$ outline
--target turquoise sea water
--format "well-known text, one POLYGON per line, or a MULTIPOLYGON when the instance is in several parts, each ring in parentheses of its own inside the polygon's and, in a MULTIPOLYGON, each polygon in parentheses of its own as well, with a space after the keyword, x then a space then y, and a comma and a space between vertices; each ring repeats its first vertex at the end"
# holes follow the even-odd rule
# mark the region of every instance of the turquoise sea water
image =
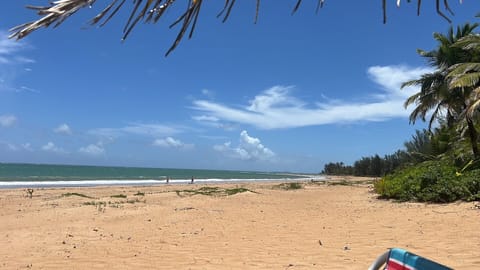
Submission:
POLYGON ((117 185, 122 184, 134 185, 137 184, 160 184, 165 183, 167 178, 170 179, 170 184, 190 182, 193 177, 196 182, 213 182, 279 180, 293 180, 301 178, 308 178, 309 176, 284 173, 216 170, 178 169, 150 168, 120 167, 88 166, 56 165, 20 164, 0 163, 0 187, 53 186, 117 185))

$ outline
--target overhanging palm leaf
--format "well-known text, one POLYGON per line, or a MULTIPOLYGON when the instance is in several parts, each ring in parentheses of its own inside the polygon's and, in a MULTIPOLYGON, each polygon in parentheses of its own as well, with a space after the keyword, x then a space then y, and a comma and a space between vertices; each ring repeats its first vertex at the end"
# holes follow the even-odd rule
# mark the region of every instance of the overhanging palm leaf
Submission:
MULTIPOLYGON (((123 40, 127 38, 130 33, 140 20, 149 23, 157 23, 164 13, 178 2, 188 3, 185 10, 181 13, 177 20, 170 25, 170 29, 180 23, 180 29, 176 38, 166 54, 167 55, 176 48, 186 33, 190 28, 189 38, 192 37, 200 11, 202 5, 205 0, 188 0, 184 1, 172 0, 133 0, 133 5, 123 31, 123 40)), ((58 0, 51 2, 50 6, 28 6, 26 7, 37 11, 41 18, 35 21, 29 22, 12 28, 10 38, 21 39, 38 29, 42 27, 47 27, 53 24, 56 27, 79 10, 85 7, 92 7, 98 0, 58 0)), ((109 2, 98 15, 91 20, 92 25, 98 24, 102 26, 106 23, 123 7, 126 0, 105 0, 101 2, 109 2)), ((229 16, 236 1, 237 0, 224 0, 223 8, 219 15, 223 17, 224 23, 229 16)), ((436 0, 436 9, 438 14, 450 22, 450 20, 440 9, 440 0, 436 0)), ((382 0, 382 4, 385 24, 387 18, 386 11, 386 0, 382 0)), ((444 9, 453 14, 449 6, 449 0, 443 0, 444 9)), ((257 20, 260 6, 260 0, 256 0, 256 6, 255 21, 257 20)), ((297 0, 293 10, 293 14, 297 11, 303 0, 297 0)), ((325 0, 317 0, 317 12, 324 4, 325 0)), ((417 13, 420 14, 421 0, 417 0, 417 13)), ((401 0, 397 0, 397 6, 400 6, 401 0)))

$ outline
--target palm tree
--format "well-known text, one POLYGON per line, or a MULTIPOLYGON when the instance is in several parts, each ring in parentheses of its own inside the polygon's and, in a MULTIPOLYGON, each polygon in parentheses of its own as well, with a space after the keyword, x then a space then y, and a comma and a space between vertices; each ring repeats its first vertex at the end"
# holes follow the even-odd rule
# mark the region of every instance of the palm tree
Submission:
POLYGON ((461 39, 473 35, 473 31, 479 24, 466 24, 462 27, 458 27, 455 34, 451 26, 447 35, 436 33, 433 35, 439 44, 436 50, 429 51, 417 50, 421 56, 426 58, 431 65, 437 69, 433 72, 422 75, 420 79, 405 82, 402 87, 415 85, 420 86, 420 91, 407 99, 405 103, 405 108, 413 104, 417 104, 410 116, 410 122, 415 123, 416 119, 421 118, 424 122, 427 113, 433 110, 429 123, 429 130, 434 120, 441 118, 443 112, 446 113, 447 126, 451 127, 462 120, 466 121, 473 154, 475 158, 480 158, 480 154, 477 143, 478 139, 478 132, 475 127, 473 118, 467 116, 466 111, 468 110, 472 92, 472 87, 459 87, 451 83, 449 75, 451 69, 460 63, 470 62, 474 58, 474 54, 467 50, 455 45, 461 39))
MULTIPOLYGON (((189 31, 188 37, 191 38, 195 29, 196 24, 204 0, 189 0, 185 1, 169 0, 133 0, 133 5, 123 31, 123 36, 122 40, 125 40, 140 20, 146 23, 157 23, 166 11, 179 2, 186 3, 185 10, 180 15, 169 27, 171 28, 179 24, 181 25, 178 35, 166 54, 167 55, 174 50, 187 32, 189 31)), ((40 28, 52 25, 56 27, 79 10, 86 7, 92 7, 98 0, 57 0, 50 3, 50 6, 28 6, 26 7, 35 10, 41 17, 40 19, 17 26, 11 29, 12 34, 9 38, 15 38, 20 39, 28 35, 32 32, 40 28)), ((109 4, 95 17, 89 22, 93 25, 98 24, 102 26, 108 22, 123 6, 126 0, 108 0, 109 4)), ((223 23, 227 20, 237 0, 224 0, 224 5, 217 17, 223 17, 223 23)), ((440 0, 436 0, 436 12, 450 23, 450 19, 440 10, 440 0)), ((387 0, 382 0, 383 16, 384 23, 386 23, 387 17, 387 8, 386 4, 387 0)), ((449 6, 449 0, 443 0, 444 9, 453 15, 453 13, 449 6)), ((261 0, 256 0, 256 9, 255 22, 257 21, 261 0)), ((297 0, 292 13, 296 13, 302 2, 302 0, 297 0)), ((324 6, 325 0, 318 0, 317 10, 324 6)), ((417 14, 420 15, 421 0, 417 0, 417 14)), ((396 3, 399 7, 402 0, 397 0, 396 3)), ((407 0, 408 4, 412 0, 407 0)))
POLYGON ((450 88, 453 88, 471 89, 470 98, 467 105, 466 116, 468 118, 473 118, 475 113, 478 112, 480 104, 480 35, 470 35, 460 39, 453 46, 469 51, 473 57, 467 62, 457 64, 451 67, 448 76, 450 88))

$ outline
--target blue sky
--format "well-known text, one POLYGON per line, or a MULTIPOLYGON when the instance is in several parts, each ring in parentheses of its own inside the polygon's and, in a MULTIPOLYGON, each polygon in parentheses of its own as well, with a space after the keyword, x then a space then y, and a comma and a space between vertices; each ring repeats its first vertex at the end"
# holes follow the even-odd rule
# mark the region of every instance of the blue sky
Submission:
MULTIPOLYGON (((403 109, 403 101, 417 89, 399 89, 400 84, 430 70, 427 64, 416 53, 417 48, 431 50, 436 44, 432 37, 433 32, 445 32, 450 25, 435 13, 434 4, 424 3, 421 17, 416 16, 416 5, 403 2, 399 9, 390 0, 387 25, 382 24, 381 1, 349 1, 349 6, 341 1, 326 1, 324 8, 315 16, 316 1, 306 1, 294 16, 289 15, 296 1, 262 1, 258 23, 254 25, 255 1, 239 1, 225 24, 214 17, 223 5, 206 0, 193 39, 183 40, 176 50, 165 59, 165 53, 175 38, 177 29, 167 29, 181 9, 173 9, 157 24, 139 24, 125 43, 120 41, 126 17, 120 14, 102 28, 87 26, 87 22, 103 7, 101 0, 90 9, 82 10, 56 29, 41 29, 20 42, 7 39, 9 28, 36 18, 34 12, 23 8, 27 4, 45 5, 48 1, 3 1, 0 16, 0 162, 54 163, 182 168, 320 172, 326 162, 339 161, 350 163, 364 156, 389 154, 401 148, 415 131, 426 126, 419 121, 414 127, 408 123, 409 110, 403 109)), ((473 1, 451 2, 454 25, 477 21, 474 16, 480 9, 473 1)))

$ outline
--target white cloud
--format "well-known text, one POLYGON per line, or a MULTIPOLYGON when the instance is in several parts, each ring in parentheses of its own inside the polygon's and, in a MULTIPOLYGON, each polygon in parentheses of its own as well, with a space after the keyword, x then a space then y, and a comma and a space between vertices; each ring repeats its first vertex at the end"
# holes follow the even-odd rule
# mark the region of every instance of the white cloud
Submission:
POLYGON ((24 56, 18 55, 18 53, 26 48, 26 43, 21 41, 17 41, 13 39, 9 39, 7 31, 0 30, 0 64, 24 64, 35 63, 35 60, 28 58, 24 56))
POLYGON ((260 113, 266 110, 273 108, 298 107, 301 107, 305 104, 290 96, 289 97, 289 93, 293 88, 293 86, 274 86, 269 89, 265 90, 262 95, 258 95, 252 100, 250 100, 250 105, 246 109, 252 112, 258 112, 260 113))
POLYGON ((152 145, 166 148, 175 148, 190 149, 194 147, 194 145, 192 144, 188 144, 184 143, 179 140, 175 139, 171 137, 167 137, 163 139, 156 139, 153 143, 152 145))
POLYGON ((5 141, 0 141, 0 146, 3 145, 5 146, 7 150, 12 151, 16 151, 14 152, 21 151, 27 151, 32 152, 34 151, 30 143, 26 143, 18 145, 16 144, 5 141))
POLYGON ((58 127, 54 129, 54 132, 57 133, 61 134, 70 135, 72 134, 72 130, 71 129, 68 125, 64 123, 64 124, 59 125, 58 127))
POLYGON ((7 64, 11 63, 15 60, 13 56, 15 55, 15 53, 21 50, 23 46, 23 43, 18 42, 14 41, 16 40, 8 39, 8 34, 4 31, 0 31, 0 63, 3 64, 7 64))
POLYGON ((12 151, 17 151, 18 149, 19 148, 15 145, 10 143, 7 143, 7 148, 12 151))
POLYGON ((214 98, 215 95, 213 91, 206 89, 202 89, 201 91, 203 95, 211 99, 214 98))
POLYGON ((102 136, 100 137, 114 138, 130 134, 145 136, 157 137, 173 135, 181 132, 181 128, 159 124, 133 124, 120 128, 101 128, 90 130, 88 133, 92 135, 102 136))
POLYGON ((218 117, 203 115, 199 115, 201 116, 196 116, 192 117, 194 120, 199 121, 213 122, 217 122, 221 119, 216 118, 218 117))
POLYGON ((28 92, 37 94, 41 92, 40 91, 26 86, 21 86, 15 91, 18 92, 28 92))
POLYGON ((91 144, 87 146, 79 148, 79 152, 82 153, 94 156, 100 156, 105 154, 105 148, 104 148, 102 143, 99 143, 95 144, 91 144))
POLYGON ((9 142, 0 140, 0 146, 3 148, 5 148, 10 151, 17 151, 18 149, 18 147, 16 145, 9 142))
MULTIPOLYGON (((34 63, 36 63, 36 61, 32 59, 22 56, 16 56, 15 58, 16 62, 21 63, 29 64, 34 63)), ((29 68, 25 68, 30 70, 25 70, 27 71, 31 71, 33 70, 29 68)))
POLYGON ((14 125, 17 121, 17 118, 13 115, 0 115, 0 126, 5 127, 10 127, 14 125))
POLYGON ((260 139, 252 137, 248 135, 247 131, 243 130, 240 134, 240 141, 238 147, 232 147, 231 142, 227 142, 223 144, 213 146, 214 150, 223 153, 228 156, 234 158, 245 160, 271 160, 275 157, 275 153, 261 143, 260 139))
POLYGON ((320 125, 364 121, 383 121, 398 117, 406 117, 411 113, 402 106, 406 97, 416 92, 415 88, 400 89, 401 84, 406 81, 419 78, 424 73, 431 72, 430 68, 411 68, 403 66, 376 66, 368 69, 368 76, 381 87, 382 92, 370 94, 371 101, 365 102, 353 102, 340 100, 317 102, 310 104, 292 96, 293 86, 275 86, 264 91, 250 100, 248 104, 240 108, 204 100, 194 100, 194 109, 204 113, 200 116, 193 117, 196 121, 207 122, 216 119, 227 122, 251 125, 263 129, 289 128, 320 125))
POLYGON ((20 146, 24 149, 24 150, 32 152, 33 151, 34 151, 30 143, 25 143, 20 146))
POLYGON ((67 153, 66 151, 61 148, 57 147, 53 142, 48 142, 48 143, 42 146, 41 148, 42 150, 47 152, 62 153, 67 153))
POLYGON ((229 131, 231 131, 235 129, 235 125, 234 125, 227 123, 222 123, 217 117, 205 115, 201 115, 199 116, 193 116, 192 119, 197 121, 207 126, 223 129, 229 131))
POLYGON ((156 136, 160 135, 169 134, 174 134, 178 132, 177 129, 169 126, 157 124, 137 124, 129 126, 128 126, 121 129, 125 132, 140 135, 156 136))
POLYGON ((23 41, 16 41, 8 38, 8 32, 0 30, 0 91, 22 92, 26 91, 33 92, 38 92, 38 91, 25 86, 19 87, 16 82, 18 77, 22 74, 27 73, 25 65, 29 65, 35 62, 33 59, 30 59, 21 55, 20 56, 21 52, 30 47, 28 44, 23 41))
POLYGON ((405 82, 414 79, 418 79, 423 74, 433 72, 433 69, 423 67, 411 68, 404 66, 373 66, 368 69, 367 73, 372 80, 382 87, 386 94, 379 96, 381 97, 393 99, 395 97, 401 98, 403 102, 407 98, 420 90, 416 87, 407 87, 401 90, 400 89, 401 85, 405 82))

